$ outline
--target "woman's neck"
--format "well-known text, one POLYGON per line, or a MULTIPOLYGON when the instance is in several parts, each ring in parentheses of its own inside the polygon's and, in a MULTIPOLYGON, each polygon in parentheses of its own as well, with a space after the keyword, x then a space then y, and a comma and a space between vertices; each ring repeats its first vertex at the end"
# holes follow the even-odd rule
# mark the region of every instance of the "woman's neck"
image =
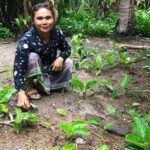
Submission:
POLYGON ((50 38, 50 32, 46 33, 40 33, 39 31, 39 35, 43 43, 47 44, 48 42, 49 44, 50 38))

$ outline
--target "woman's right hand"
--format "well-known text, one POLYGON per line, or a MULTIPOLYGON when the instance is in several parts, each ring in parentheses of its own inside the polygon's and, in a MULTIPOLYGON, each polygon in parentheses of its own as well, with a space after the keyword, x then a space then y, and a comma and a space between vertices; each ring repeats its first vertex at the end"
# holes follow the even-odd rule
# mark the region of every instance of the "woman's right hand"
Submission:
POLYGON ((25 91, 19 91, 18 93, 18 97, 17 106, 21 108, 23 108, 27 110, 29 110, 30 106, 29 100, 27 95, 26 95, 25 91))

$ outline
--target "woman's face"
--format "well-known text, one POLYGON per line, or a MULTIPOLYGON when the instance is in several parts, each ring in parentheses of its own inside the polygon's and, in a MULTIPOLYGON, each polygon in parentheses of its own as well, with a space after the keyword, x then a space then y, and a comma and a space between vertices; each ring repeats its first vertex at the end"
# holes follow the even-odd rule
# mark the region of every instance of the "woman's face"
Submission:
POLYGON ((35 12, 34 15, 34 23, 36 27, 40 34, 41 33, 47 33, 53 28, 54 24, 54 18, 51 11, 45 8, 41 8, 35 12))

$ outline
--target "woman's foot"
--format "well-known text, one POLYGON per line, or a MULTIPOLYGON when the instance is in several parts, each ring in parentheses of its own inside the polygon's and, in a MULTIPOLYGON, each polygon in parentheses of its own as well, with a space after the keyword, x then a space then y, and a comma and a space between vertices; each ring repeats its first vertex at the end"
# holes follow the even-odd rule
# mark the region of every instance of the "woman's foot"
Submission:
POLYGON ((30 98, 28 99, 37 100, 41 99, 42 96, 41 95, 36 89, 28 89, 27 92, 27 96, 30 98))

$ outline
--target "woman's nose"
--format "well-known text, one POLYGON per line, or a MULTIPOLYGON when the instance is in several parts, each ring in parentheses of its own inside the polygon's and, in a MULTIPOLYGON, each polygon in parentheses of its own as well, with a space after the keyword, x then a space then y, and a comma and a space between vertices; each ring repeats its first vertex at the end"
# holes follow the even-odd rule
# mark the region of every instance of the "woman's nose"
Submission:
POLYGON ((42 23, 45 24, 46 23, 46 19, 43 19, 42 23))

